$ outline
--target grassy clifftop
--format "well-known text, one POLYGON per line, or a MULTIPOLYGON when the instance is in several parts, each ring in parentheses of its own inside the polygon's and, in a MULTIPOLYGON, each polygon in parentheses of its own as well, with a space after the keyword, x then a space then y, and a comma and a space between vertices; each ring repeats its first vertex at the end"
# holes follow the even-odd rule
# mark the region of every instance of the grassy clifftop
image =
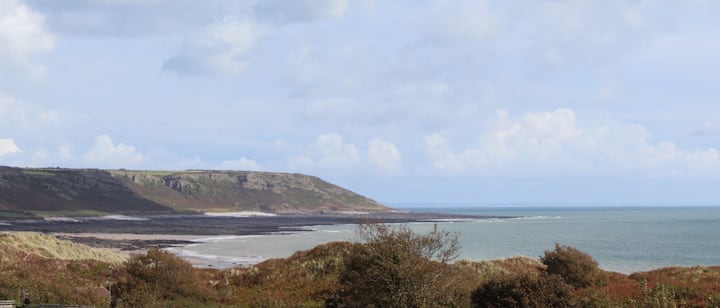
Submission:
POLYGON ((261 172, 200 170, 186 171, 144 171, 46 168, 16 168, 0 166, 0 217, 14 217, 18 218, 48 215, 100 215, 113 213, 134 214, 162 214, 192 211, 257 211, 277 213, 293 213, 331 211, 380 211, 389 209, 372 200, 312 176, 298 174, 261 172))

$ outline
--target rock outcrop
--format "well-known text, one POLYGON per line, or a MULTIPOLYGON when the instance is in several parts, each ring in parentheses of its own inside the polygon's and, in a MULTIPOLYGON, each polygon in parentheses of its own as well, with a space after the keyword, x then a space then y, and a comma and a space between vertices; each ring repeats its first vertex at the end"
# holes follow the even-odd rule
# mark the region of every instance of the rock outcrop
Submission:
POLYGON ((160 172, 119 170, 110 172, 140 195, 155 202, 178 209, 208 211, 257 211, 279 213, 333 211, 380 211, 389 209, 375 201, 324 181, 316 177, 299 174, 238 171, 197 170, 180 172, 160 172))

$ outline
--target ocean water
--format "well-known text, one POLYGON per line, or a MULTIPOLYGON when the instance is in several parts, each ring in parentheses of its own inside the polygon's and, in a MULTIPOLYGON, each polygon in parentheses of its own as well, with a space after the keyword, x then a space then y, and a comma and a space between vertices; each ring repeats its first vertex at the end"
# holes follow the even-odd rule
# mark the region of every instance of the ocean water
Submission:
MULTIPOLYGON (((554 248, 555 243, 573 246, 588 253, 599 262, 601 267, 607 270, 628 273, 670 266, 720 265, 720 207, 677 207, 467 207, 409 208, 405 210, 463 214, 519 217, 508 219, 484 219, 464 221, 436 222, 441 229, 459 233, 462 249, 460 259, 487 260, 518 256, 540 257, 543 252, 554 248)), ((177 253, 184 256, 202 259, 217 267, 224 267, 256 263, 269 258, 286 257, 298 250, 309 249, 320 243, 338 240, 357 240, 354 225, 308 227, 309 232, 260 236, 243 236, 206 239, 201 243, 172 249, 177 253)), ((418 232, 429 232, 435 223, 412 223, 410 227, 418 232)))

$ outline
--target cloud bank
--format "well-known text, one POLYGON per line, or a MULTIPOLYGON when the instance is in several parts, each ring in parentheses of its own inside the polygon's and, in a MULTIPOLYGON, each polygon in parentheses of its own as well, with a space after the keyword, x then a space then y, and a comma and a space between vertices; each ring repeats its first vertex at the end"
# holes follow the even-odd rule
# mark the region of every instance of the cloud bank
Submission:
POLYGON ((672 141, 653 142, 647 130, 639 125, 616 123, 589 123, 578 118, 572 109, 558 109, 551 112, 531 112, 514 118, 502 110, 486 122, 491 123, 484 131, 479 131, 468 147, 456 151, 441 134, 432 134, 425 137, 425 148, 437 170, 453 174, 468 174, 501 176, 506 175, 520 176, 524 175, 557 176, 565 175, 676 176, 714 176, 720 169, 720 152, 714 147, 687 149, 681 149, 672 141))

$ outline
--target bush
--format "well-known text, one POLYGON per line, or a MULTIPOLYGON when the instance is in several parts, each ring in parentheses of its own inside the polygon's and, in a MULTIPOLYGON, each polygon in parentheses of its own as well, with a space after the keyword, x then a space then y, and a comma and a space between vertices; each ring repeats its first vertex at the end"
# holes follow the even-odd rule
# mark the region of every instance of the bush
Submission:
POLYGON ((458 283, 448 262, 457 257, 459 250, 458 235, 435 229, 430 233, 425 235, 414 234, 407 226, 395 227, 384 224, 359 225, 359 235, 365 240, 365 244, 357 246, 346 260, 344 269, 340 276, 340 289, 334 299, 328 301, 328 306, 345 307, 425 307, 450 306, 455 296, 453 291, 458 283))
POLYGON ((473 307, 486 307, 490 308, 497 307, 572 307, 572 297, 573 287, 567 284, 559 276, 542 273, 538 275, 529 274, 513 275, 503 275, 495 277, 484 284, 472 294, 472 303, 473 307))
POLYGON ((597 286, 605 284, 607 280, 606 274, 598 267, 598 263, 589 255, 573 247, 556 244, 554 251, 546 251, 541 258, 542 263, 546 265, 546 272, 549 274, 557 275, 563 278, 566 283, 578 289, 593 286, 597 286))
POLYGON ((205 302, 217 297, 216 291, 209 286, 207 282, 203 280, 199 269, 194 269, 190 263, 171 253, 157 249, 150 249, 145 255, 135 254, 126 262, 124 270, 120 275, 116 290, 121 302, 133 307, 149 307, 168 300, 184 299, 200 302, 205 302))
POLYGON ((287 259, 271 259, 251 267, 230 269, 225 271, 225 278, 233 289, 234 303, 256 307, 299 307, 324 306, 326 300, 336 293, 338 286, 338 279, 344 265, 345 260, 354 249, 354 247, 362 244, 347 242, 333 242, 319 245, 310 250, 297 252, 287 259))

